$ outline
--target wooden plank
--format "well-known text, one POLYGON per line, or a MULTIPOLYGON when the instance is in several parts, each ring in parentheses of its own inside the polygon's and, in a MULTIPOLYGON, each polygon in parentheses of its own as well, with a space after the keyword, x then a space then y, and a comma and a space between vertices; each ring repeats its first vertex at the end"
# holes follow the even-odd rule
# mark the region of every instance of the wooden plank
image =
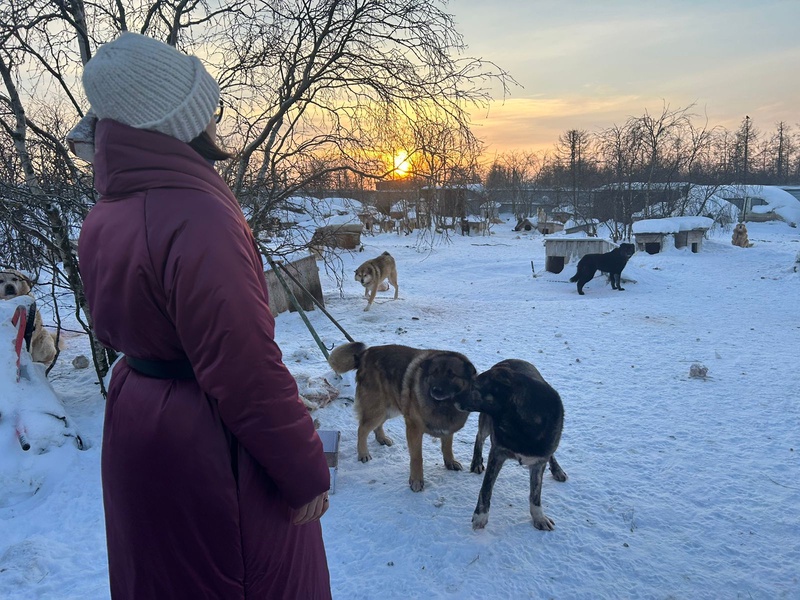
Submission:
MULTIPOLYGON (((319 277, 319 270, 315 259, 312 255, 301 259, 284 264, 301 284, 307 290, 324 306, 321 283, 319 277)), ((277 315, 288 310, 293 311, 295 310, 291 303, 287 293, 274 272, 270 269, 265 272, 269 296, 269 306, 272 314, 277 315)), ((314 310, 315 306, 314 301, 305 294, 300 287, 284 275, 284 278, 304 310, 314 310)))

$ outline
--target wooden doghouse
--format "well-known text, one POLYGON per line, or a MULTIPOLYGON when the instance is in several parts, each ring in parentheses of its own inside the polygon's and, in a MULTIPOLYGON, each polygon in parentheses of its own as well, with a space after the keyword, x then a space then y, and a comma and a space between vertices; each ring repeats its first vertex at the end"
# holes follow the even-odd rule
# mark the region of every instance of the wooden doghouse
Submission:
POLYGON ((537 230, 544 235, 561 232, 564 228, 564 223, 558 221, 552 220, 546 221, 539 221, 536 226, 537 230))
POLYGON ((513 231, 517 232, 522 231, 531 231, 535 227, 528 218, 524 218, 519 220, 517 224, 514 228, 513 231))
POLYGON ((461 219, 461 235, 485 235, 488 229, 487 222, 482 220, 474 219, 461 219))
POLYGON ((361 243, 360 238, 362 231, 363 225, 359 223, 357 224, 329 225, 320 227, 315 231, 311 239, 310 246, 311 251, 318 256, 321 255, 323 248, 338 248, 350 250, 356 249, 361 243))
MULTIPOLYGON (((288 263, 283 263, 287 269, 320 304, 324 306, 322 290, 317 263, 314 256, 307 256, 299 260, 288 263)), ((288 293, 281 283, 275 272, 271 269, 265 272, 269 296, 269 308, 273 315, 295 310, 288 293)), ((285 272, 281 271, 281 275, 304 310, 312 310, 316 307, 314 302, 285 272)))
POLYGON ((545 238, 546 263, 544 268, 549 272, 560 273, 566 264, 587 254, 608 252, 617 246, 611 241, 599 238, 573 237, 545 238))
POLYGON ((644 251, 650 254, 656 254, 664 250, 671 240, 675 248, 689 247, 694 254, 702 249, 702 241, 706 232, 713 224, 713 220, 706 217, 696 216, 694 217, 675 217, 660 219, 647 219, 634 222, 632 226, 636 245, 638 251, 644 251))

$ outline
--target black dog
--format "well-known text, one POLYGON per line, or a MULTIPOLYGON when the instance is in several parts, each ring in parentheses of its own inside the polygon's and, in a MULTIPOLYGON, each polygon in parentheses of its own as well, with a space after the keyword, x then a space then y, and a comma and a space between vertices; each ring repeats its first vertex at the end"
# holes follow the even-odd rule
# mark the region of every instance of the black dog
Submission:
POLYGON ((583 286, 592 279, 598 270, 608 274, 613 289, 624 290, 621 286, 621 273, 628 261, 635 252, 635 245, 631 243, 622 243, 618 248, 603 254, 598 253, 586 254, 578 262, 576 274, 571 278, 569 282, 577 282, 577 290, 580 295, 584 295, 583 286))
POLYGON ((505 460, 512 458, 530 469, 530 512, 535 528, 543 530, 554 530, 554 522, 543 513, 541 506, 542 479, 545 467, 549 463, 553 478, 564 482, 568 477, 553 456, 562 434, 564 411, 560 396, 542 377, 538 370, 529 362, 508 358, 477 376, 475 389, 468 402, 459 400, 458 405, 462 410, 481 411, 471 467, 472 473, 484 472, 482 449, 486 436, 491 436, 491 447, 479 498, 472 520, 473 529, 480 529, 486 526, 494 483, 505 460))

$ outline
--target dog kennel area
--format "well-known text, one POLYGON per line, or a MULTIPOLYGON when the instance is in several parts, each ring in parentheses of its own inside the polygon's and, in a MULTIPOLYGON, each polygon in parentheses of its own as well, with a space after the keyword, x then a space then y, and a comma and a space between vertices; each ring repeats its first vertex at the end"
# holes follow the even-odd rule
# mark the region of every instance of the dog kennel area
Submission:
POLYGON ((574 259, 579 259, 586 254, 595 253, 606 253, 617 247, 612 241, 603 238, 573 237, 564 236, 544 239, 546 260, 545 270, 552 273, 559 273, 574 259))

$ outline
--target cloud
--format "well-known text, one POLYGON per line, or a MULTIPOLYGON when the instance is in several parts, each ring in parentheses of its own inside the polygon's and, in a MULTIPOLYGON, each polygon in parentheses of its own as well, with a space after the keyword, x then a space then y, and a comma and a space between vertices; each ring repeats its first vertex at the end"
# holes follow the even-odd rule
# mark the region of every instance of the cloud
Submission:
POLYGON ((795 123, 800 84, 791 74, 800 57, 794 27, 800 17, 800 1, 768 0, 756 3, 739 0, 665 0, 657 5, 629 0, 606 2, 575 0, 568 3, 545 0, 529 3, 506 0, 487 3, 476 0, 460 0, 449 5, 469 47, 469 52, 497 63, 519 81, 520 87, 512 89, 510 98, 492 103, 488 110, 473 113, 477 134, 495 148, 550 148, 564 131, 577 128, 592 131, 623 123, 628 117, 662 109, 664 102, 674 109, 695 105, 699 115, 708 115, 709 124, 735 128, 747 113, 765 130, 780 120, 795 123))

